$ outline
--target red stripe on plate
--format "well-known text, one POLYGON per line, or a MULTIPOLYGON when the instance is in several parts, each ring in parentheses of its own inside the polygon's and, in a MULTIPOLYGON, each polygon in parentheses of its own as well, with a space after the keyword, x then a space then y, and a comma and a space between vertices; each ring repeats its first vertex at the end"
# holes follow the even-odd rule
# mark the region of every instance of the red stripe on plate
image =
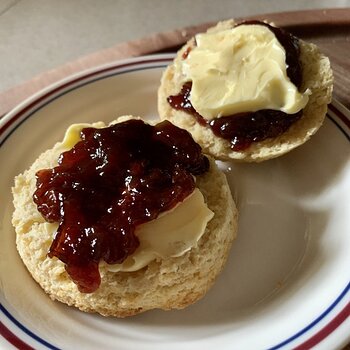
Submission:
POLYGON ((63 89, 80 81, 102 73, 103 73, 119 68, 117 69, 125 68, 130 66, 143 64, 148 63, 167 62, 170 60, 167 58, 160 58, 156 59, 151 59, 147 60, 147 59, 139 61, 131 62, 123 64, 119 64, 114 66, 95 71, 77 78, 55 88, 55 89, 51 90, 42 96, 31 103, 26 107, 15 115, 5 124, 0 128, 0 134, 1 134, 22 115, 34 106, 51 95, 63 89))
POLYGON ((10 343, 18 349, 23 350, 35 350, 35 349, 25 343, 8 329, 1 321, 0 323, 0 334, 10 343))
POLYGON ((350 316, 350 301, 343 310, 330 322, 323 328, 309 339, 295 348, 293 349, 296 350, 307 350, 311 349, 316 345, 326 338, 329 335, 339 326, 350 316))
POLYGON ((336 116, 344 122, 346 126, 350 129, 350 119, 334 106, 334 105, 330 104, 328 107, 336 116))

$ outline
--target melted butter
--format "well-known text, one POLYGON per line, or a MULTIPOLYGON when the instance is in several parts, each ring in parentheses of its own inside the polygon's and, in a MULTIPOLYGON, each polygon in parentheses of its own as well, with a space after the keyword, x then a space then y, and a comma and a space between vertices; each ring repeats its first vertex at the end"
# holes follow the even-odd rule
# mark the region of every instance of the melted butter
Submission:
MULTIPOLYGON (((212 219, 214 213, 207 207, 202 194, 197 187, 183 202, 177 204, 175 208, 163 213, 156 219, 141 225, 137 227, 135 232, 140 242, 140 244, 136 251, 121 264, 110 265, 102 262, 109 271, 115 272, 124 271, 122 272, 136 271, 146 266, 152 261, 158 258, 178 257, 184 254, 197 244, 204 232, 208 222, 212 219)), ((71 125, 66 132, 60 147, 65 150, 71 149, 75 144, 81 140, 80 135, 81 130, 88 127, 101 128, 107 126, 102 122, 98 122, 93 124, 84 123, 71 125)), ((58 225, 54 225, 49 229, 55 232, 58 225)))
POLYGON ((301 94, 287 76, 284 49, 275 36, 267 27, 260 25, 243 25, 234 28, 196 35, 196 45, 190 52, 186 60, 177 60, 174 67, 177 71, 181 70, 183 81, 192 81, 192 86, 190 99, 193 106, 199 114, 208 119, 245 112, 251 112, 266 109, 280 110, 288 114, 293 114, 304 108, 308 101, 309 90, 301 94))

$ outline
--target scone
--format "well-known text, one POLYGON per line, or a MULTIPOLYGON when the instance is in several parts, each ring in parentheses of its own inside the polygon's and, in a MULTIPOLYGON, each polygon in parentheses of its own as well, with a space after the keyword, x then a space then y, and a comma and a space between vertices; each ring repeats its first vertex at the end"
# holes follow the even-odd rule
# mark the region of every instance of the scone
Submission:
MULTIPOLYGON (((106 316, 126 317, 157 308, 166 310, 183 308, 203 297, 223 268, 237 230, 237 211, 225 176, 217 167, 214 161, 204 156, 187 131, 179 129, 167 122, 159 124, 155 133, 140 120, 123 117, 114 124, 112 132, 101 122, 90 125, 74 125, 67 131, 64 140, 40 155, 30 168, 16 177, 13 189, 14 205, 13 224, 15 228, 17 249, 28 271, 50 297, 86 312, 96 312, 106 316), (112 204, 104 205, 105 198, 114 191, 109 178, 102 181, 103 195, 99 195, 94 187, 89 188, 83 177, 92 169, 88 163, 79 163, 84 156, 80 146, 83 142, 80 137, 84 138, 85 148, 90 152, 87 157, 103 159, 94 170, 98 170, 97 176, 102 176, 114 162, 129 164, 121 181, 121 172, 113 181, 124 191, 118 192, 124 194, 129 191, 132 195, 112 200, 112 204), (129 147, 127 154, 121 149, 117 152, 109 152, 111 145, 105 141, 111 135, 117 135, 119 139, 129 132, 134 135, 134 139, 127 136, 118 143, 118 147, 129 147), (158 138, 155 148, 144 143, 148 137, 153 138, 156 133, 158 138), (186 198, 182 198, 183 188, 194 183, 194 189, 187 190, 186 198), (125 218, 134 224, 133 236, 128 230, 125 218), (147 153, 157 152, 151 160, 142 157, 147 153), (165 172, 159 164, 165 162, 167 167, 165 172), (152 205, 147 204, 148 192, 151 197, 152 205), (83 195, 71 194, 72 191, 82 191, 83 195), (127 206, 123 206, 131 197, 133 202, 127 206), (168 182, 175 185, 167 192, 168 182), (93 148, 102 142, 104 148, 93 148), (116 212, 119 216, 117 221, 112 217, 116 212), (142 181, 137 178, 135 174, 142 174, 142 181), (108 234, 99 231, 102 227, 107 230, 108 234), (158 206, 167 209, 155 211, 158 206), (172 138, 176 139, 174 146, 172 138), (187 164, 186 158, 191 158, 187 164), (114 231, 121 233, 120 237, 114 231)), ((98 177, 90 183, 99 182, 98 177)))
POLYGON ((158 108, 161 119, 167 119, 176 125, 189 131, 205 152, 218 159, 257 162, 280 156, 303 144, 320 128, 326 115, 327 107, 331 100, 333 77, 328 58, 323 55, 315 45, 302 41, 280 29, 266 23, 254 21, 237 24, 232 20, 219 23, 214 27, 190 40, 178 53, 174 61, 164 72, 158 94, 158 108))

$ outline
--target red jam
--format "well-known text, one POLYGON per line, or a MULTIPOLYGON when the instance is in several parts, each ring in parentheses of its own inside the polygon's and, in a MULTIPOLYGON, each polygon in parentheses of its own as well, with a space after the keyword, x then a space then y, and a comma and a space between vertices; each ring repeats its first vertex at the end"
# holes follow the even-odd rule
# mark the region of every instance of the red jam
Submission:
POLYGON ((168 103, 175 109, 184 111, 194 116, 201 125, 210 127, 215 135, 231 142, 231 148, 235 151, 241 151, 247 149, 253 142, 262 141, 268 138, 276 137, 288 130, 288 128, 302 116, 302 110, 295 114, 287 114, 283 112, 275 110, 267 109, 254 112, 239 113, 234 115, 217 118, 208 121, 199 114, 193 107, 189 98, 191 89, 193 83, 189 82, 184 84, 179 94, 174 96, 168 96, 168 103))
POLYGON ((154 126, 149 125, 139 120, 131 120, 102 129, 86 128, 81 131, 81 140, 70 150, 62 153, 55 168, 37 171, 37 187, 33 197, 39 211, 48 222, 59 222, 58 229, 49 251, 49 257, 56 257, 66 264, 66 270, 81 292, 92 293, 99 287, 101 281, 98 266, 101 259, 110 264, 121 263, 136 250, 139 244, 138 238, 134 234, 136 226, 156 218, 159 214, 172 208, 187 197, 195 188, 194 175, 204 174, 209 168, 209 161, 201 152, 200 146, 194 142, 190 134, 166 121, 154 126))
MULTIPOLYGON (((187 82, 183 86, 179 94, 170 96, 167 99, 168 103, 175 109, 184 111, 194 116, 201 125, 210 127, 214 134, 219 137, 229 140, 234 151, 242 151, 250 147, 253 142, 263 141, 268 138, 276 137, 288 130, 291 125, 301 118, 302 111, 292 115, 279 111, 268 109, 252 112, 241 113, 233 115, 216 118, 208 121, 199 114, 191 104, 190 97, 192 82, 187 82)), ((246 21, 237 25, 257 24, 266 26, 274 33, 277 39, 285 49, 286 55, 287 74, 291 81, 300 89, 302 81, 302 74, 301 65, 299 59, 300 52, 298 39, 292 35, 281 29, 273 27, 266 23, 257 21, 246 21)), ((188 54, 183 59, 187 58, 188 54)))

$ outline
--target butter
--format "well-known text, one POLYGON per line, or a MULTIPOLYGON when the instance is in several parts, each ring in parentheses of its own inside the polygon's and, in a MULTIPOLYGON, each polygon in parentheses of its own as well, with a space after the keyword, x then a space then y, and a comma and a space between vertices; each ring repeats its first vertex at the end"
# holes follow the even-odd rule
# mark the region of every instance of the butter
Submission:
MULTIPOLYGON (((208 222, 209 222, 215 214, 207 207, 202 194, 197 187, 193 192, 173 209, 160 214, 158 218, 137 227, 135 233, 139 240, 140 244, 136 251, 131 255, 121 264, 117 264, 111 265, 101 262, 109 271, 116 272, 125 272, 136 271, 146 266, 152 261, 158 258, 176 257, 184 254, 197 244, 204 232, 208 222)), ((84 123, 71 125, 66 132, 60 147, 65 150, 71 149, 76 143, 80 141, 80 131, 84 128, 90 127, 101 128, 107 126, 102 122, 98 122, 93 124, 88 124, 84 123)))
POLYGON ((60 147, 66 150, 73 148, 75 144, 81 141, 80 134, 81 130, 84 128, 94 127, 95 128, 101 128, 106 127, 105 123, 101 122, 97 122, 92 124, 86 123, 79 123, 70 125, 68 129, 67 129, 63 140, 61 143, 60 147))
POLYGON ((183 82, 192 81, 192 87, 190 97, 191 103, 198 113, 208 120, 222 116, 232 115, 243 112, 251 112, 266 109, 279 110, 288 114, 293 114, 304 108, 308 101, 309 90, 301 94, 287 76, 284 49, 275 36, 267 27, 260 25, 242 25, 234 28, 196 35, 196 45, 185 60, 177 60, 175 69, 181 72, 183 82))
POLYGON ((135 233, 139 240, 140 244, 136 251, 121 264, 109 265, 106 264, 107 270, 115 272, 123 271, 125 272, 136 271, 146 266, 152 261, 158 258, 177 257, 184 254, 197 244, 204 232, 207 224, 210 221, 214 214, 206 205, 202 194, 197 187, 183 202, 178 204, 173 210, 163 213, 157 219, 138 226, 135 233))

